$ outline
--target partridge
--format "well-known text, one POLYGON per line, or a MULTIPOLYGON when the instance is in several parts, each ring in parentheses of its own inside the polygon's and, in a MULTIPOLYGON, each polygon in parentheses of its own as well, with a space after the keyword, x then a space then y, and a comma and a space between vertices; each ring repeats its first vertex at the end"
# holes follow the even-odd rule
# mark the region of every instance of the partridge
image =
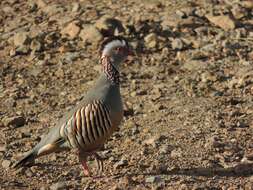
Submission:
POLYGON ((55 152, 74 149, 77 150, 78 155, 84 171, 85 175, 90 176, 90 172, 86 162, 88 156, 94 156, 97 163, 99 172, 103 172, 103 162, 97 152, 111 136, 115 130, 119 127, 123 117, 123 108, 120 91, 119 71, 121 63, 123 63, 132 52, 126 39, 120 36, 113 36, 104 41, 101 46, 101 56, 100 61, 103 69, 93 88, 89 90, 80 103, 68 113, 63 116, 56 126, 52 128, 46 136, 31 150, 20 160, 14 164, 13 168, 21 167, 33 162, 36 158, 55 152))

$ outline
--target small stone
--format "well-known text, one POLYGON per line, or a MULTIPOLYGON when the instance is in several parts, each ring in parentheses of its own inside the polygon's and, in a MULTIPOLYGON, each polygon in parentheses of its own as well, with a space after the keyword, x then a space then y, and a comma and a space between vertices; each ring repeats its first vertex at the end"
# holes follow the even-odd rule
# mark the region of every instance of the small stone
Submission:
POLYGON ((65 54, 63 58, 63 62, 68 63, 72 63, 72 62, 77 60, 80 56, 80 53, 76 52, 69 52, 65 53, 65 54))
POLYGON ((181 18, 186 18, 187 16, 183 11, 179 10, 176 11, 176 15, 177 15, 181 18))
POLYGON ((159 152, 162 154, 169 154, 172 150, 172 148, 171 147, 167 145, 164 145, 160 147, 159 152))
POLYGON ((233 15, 236 19, 240 19, 246 16, 247 16, 247 10, 244 9, 246 8, 244 8, 239 5, 235 5, 231 10, 231 11, 233 15))
POLYGON ((72 4, 72 12, 76 12, 79 11, 80 7, 80 4, 76 2, 72 4))
POLYGON ((6 150, 6 145, 2 144, 0 144, 0 152, 5 152, 6 150))
POLYGON ((241 1, 240 4, 242 7, 249 9, 253 9, 253 1, 251 0, 244 0, 246 1, 241 1))
POLYGON ((135 135, 139 133, 140 132, 136 124, 135 123, 134 128, 133 126, 131 131, 133 136, 134 135, 135 135))
POLYGON ((197 71, 206 69, 208 65, 207 62, 199 60, 188 60, 190 61, 186 61, 182 67, 182 68, 190 71, 195 71, 193 70, 197 71))
POLYGON ((25 172, 25 175, 29 177, 32 177, 33 176, 33 172, 29 169, 28 168, 25 172))
POLYGON ((182 40, 178 38, 174 39, 173 39, 171 43, 172 49, 177 50, 182 50, 184 48, 184 44, 182 40))
POLYGON ((175 158, 180 157, 182 156, 182 152, 181 148, 177 148, 179 149, 175 149, 171 151, 171 157, 175 158))
POLYGON ((12 57, 16 56, 17 53, 15 49, 11 49, 9 53, 10 57, 12 57))
POLYGON ((39 8, 43 8, 47 6, 47 5, 44 0, 36 0, 36 3, 39 8))
POLYGON ((7 13, 11 13, 15 11, 14 10, 12 7, 7 6, 2 8, 3 12, 7 13))
POLYGON ((18 137, 23 138, 27 138, 31 137, 31 133, 29 131, 26 131, 19 133, 18 137))
POLYGON ((147 177, 145 180, 146 183, 157 183, 161 181, 161 177, 159 176, 149 176, 151 177, 147 177))
POLYGON ((20 46, 16 48, 16 53, 19 54, 27 54, 29 51, 29 47, 26 45, 22 45, 24 46, 20 46))
POLYGON ((58 182, 50 186, 50 190, 63 190, 67 188, 67 186, 65 182, 58 182))
POLYGON ((145 46, 149 48, 155 48, 157 46, 158 40, 157 35, 155 33, 151 33, 147 35, 147 37, 146 35, 144 39, 145 43, 145 46))
POLYGON ((215 137, 210 138, 207 142, 205 146, 205 147, 210 148, 208 147, 213 148, 219 148, 224 146, 224 142, 223 144, 218 137, 214 136, 215 137))
POLYGON ((29 2, 29 12, 33 12, 36 11, 37 7, 38 7, 36 3, 34 2, 29 2))
POLYGON ((80 31, 80 27, 77 25, 75 21, 74 21, 70 23, 66 26, 66 27, 61 30, 61 34, 64 35, 68 35, 70 39, 73 39, 77 37, 80 31))
POLYGON ((121 167, 127 166, 128 165, 128 161, 126 159, 122 158, 120 161, 114 164, 114 168, 117 169, 121 167))
POLYGON ((144 141, 143 143, 147 145, 152 145, 153 147, 157 147, 159 143, 161 140, 167 138, 165 136, 161 135, 156 135, 158 136, 154 136, 144 141))
POLYGON ((13 116, 15 117, 6 118, 4 121, 4 125, 7 126, 12 126, 16 128, 16 127, 20 127, 24 125, 26 121, 24 117, 20 116, 13 116))
POLYGON ((30 45, 30 49, 35 52, 40 51, 42 47, 40 42, 36 40, 33 40, 30 45))
POLYGON ((98 44, 103 38, 103 37, 97 28, 92 25, 85 25, 81 31, 79 35, 80 38, 85 42, 89 42, 93 44, 98 44))
POLYGON ((11 163, 9 160, 3 160, 2 163, 2 167, 6 169, 9 168, 9 167, 11 163))
POLYGON ((225 15, 217 16, 210 15, 206 15, 206 17, 210 22, 219 27, 225 30, 230 30, 235 29, 236 25, 234 20, 229 16, 225 15))
POLYGON ((236 126, 240 128, 245 128, 250 126, 246 123, 242 121, 238 121, 236 125, 236 126))
POLYGON ((20 33, 16 33, 13 38, 13 42, 15 47, 19 47, 25 45, 29 42, 29 38, 27 33, 25 32, 18 32, 20 33))
MULTIPOLYGON (((49 16, 52 16, 58 13, 63 13, 65 10, 63 6, 59 4, 51 4, 49 5, 48 5, 42 8, 42 11, 49 16)), ((66 20, 67 19, 67 15, 66 17, 63 18, 65 19, 62 19, 66 24, 65 18, 66 20)))

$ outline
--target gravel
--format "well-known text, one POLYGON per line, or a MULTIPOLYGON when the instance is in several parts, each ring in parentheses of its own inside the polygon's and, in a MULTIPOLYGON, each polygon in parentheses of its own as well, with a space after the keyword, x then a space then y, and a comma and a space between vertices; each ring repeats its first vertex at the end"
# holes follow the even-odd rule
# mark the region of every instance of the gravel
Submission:
MULTIPOLYGON (((182 189, 252 189, 252 138, 253 130, 252 115, 253 74, 252 60, 253 56, 252 39, 252 1, 186 1, 176 0, 158 1, 143 0, 115 1, 101 0, 72 2, 47 0, 25 1, 6 0, 0 2, 0 92, 0 189, 182 189), (95 179, 81 175, 82 168, 76 155, 70 152, 57 153, 37 159, 36 164, 29 169, 23 168, 15 171, 10 168, 11 164, 32 148, 49 129, 54 126, 61 117, 76 104, 92 85, 101 69, 99 62, 99 45, 104 38, 113 34, 123 34, 136 49, 136 57, 121 66, 121 89, 124 105, 124 119, 119 130, 105 145, 101 153, 104 160, 104 171, 101 177, 95 179)), ((91 172, 95 175, 95 162, 90 161, 91 172)))

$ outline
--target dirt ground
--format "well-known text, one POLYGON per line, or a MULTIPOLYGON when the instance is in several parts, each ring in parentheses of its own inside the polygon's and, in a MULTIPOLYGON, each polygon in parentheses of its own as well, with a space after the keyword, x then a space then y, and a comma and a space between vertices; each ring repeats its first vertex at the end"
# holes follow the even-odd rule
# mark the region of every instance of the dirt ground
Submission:
MULTIPOLYGON (((102 189, 124 190, 129 189, 169 189, 190 190, 215 189, 220 190, 253 189, 253 45, 253 1, 225 0, 190 0, 186 1, 176 0, 64 0, 1 0, 0 5, 0 182, 0 189, 102 189), (99 74, 100 70, 98 49, 103 38, 112 34, 125 36, 136 51, 136 56, 129 62, 122 66, 121 79, 121 90, 125 108, 124 120, 120 128, 106 144, 100 155, 104 158, 105 170, 101 178, 84 177, 76 155, 72 152, 64 152, 39 158, 33 167, 14 170, 10 166, 35 145, 48 130, 69 110, 77 104, 99 74)), ((96 168, 94 160, 90 159, 89 164, 94 173, 96 168)))

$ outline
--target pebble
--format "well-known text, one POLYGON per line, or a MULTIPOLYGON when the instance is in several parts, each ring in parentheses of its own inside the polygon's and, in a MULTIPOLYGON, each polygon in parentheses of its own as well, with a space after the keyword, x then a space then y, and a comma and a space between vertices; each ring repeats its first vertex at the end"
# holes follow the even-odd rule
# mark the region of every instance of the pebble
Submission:
POLYGON ((175 50, 182 50, 184 48, 184 44, 182 40, 178 38, 174 39, 173 39, 171 43, 172 49, 175 50))
POLYGON ((231 11, 233 15, 236 19, 240 19, 247 16, 247 10, 241 6, 237 4, 238 5, 234 5, 232 9, 231 10, 231 11))
POLYGON ((229 16, 225 15, 217 16, 210 15, 206 15, 206 17, 210 22, 219 27, 225 30, 230 30, 235 29, 236 25, 234 20, 229 16))
POLYGON ((43 0, 36 0, 36 3, 39 8, 43 8, 47 6, 46 2, 43 0))
POLYGON ((29 169, 26 169, 25 174, 26 176, 30 177, 34 176, 33 172, 29 169))
POLYGON ((9 168, 9 167, 11 163, 9 160, 3 160, 2 163, 2 167, 6 169, 9 168))
POLYGON ((76 60, 80 57, 80 53, 78 52, 68 52, 66 53, 65 53, 63 58, 62 59, 63 62, 66 63, 71 63, 76 60))
POLYGON ((17 55, 17 54, 16 50, 12 48, 12 50, 11 48, 9 53, 10 57, 13 57, 17 55))
POLYGON ((161 135, 156 135, 158 136, 154 136, 148 139, 143 142, 145 145, 152 145, 154 147, 158 147, 158 146, 162 139, 167 138, 165 136, 161 135))
POLYGON ((159 176, 149 176, 151 177, 147 177, 145 180, 146 183, 157 183, 161 181, 161 177, 159 176))
POLYGON ((146 35, 144 39, 145 43, 145 46, 149 48, 155 48, 157 46, 158 40, 157 35, 155 33, 151 33, 147 35, 147 37, 146 35))
POLYGON ((163 145, 159 148, 159 152, 162 154, 169 154, 172 150, 172 148, 168 145, 163 145))
POLYGON ((6 150, 6 145, 2 144, 0 144, 0 152, 5 152, 6 150))
POLYGON ((136 124, 131 128, 132 135, 140 134, 138 133, 140 132, 136 124))
POLYGON ((242 121, 238 121, 236 124, 236 126, 240 128, 245 128, 250 126, 246 123, 242 121))
POLYGON ((27 54, 29 51, 29 47, 26 45, 21 46, 17 47, 15 51, 16 51, 16 54, 27 54))
POLYGON ((63 35, 67 35, 70 39, 73 39, 77 37, 81 29, 80 28, 76 23, 76 21, 72 21, 74 22, 69 23, 66 27, 61 30, 61 34, 63 35))
POLYGON ((182 152, 181 148, 178 148, 171 151, 171 157, 175 158, 180 157, 182 156, 182 152))
POLYGON ((114 168, 117 169, 121 167, 127 166, 128 165, 128 161, 126 159, 122 158, 118 163, 117 161, 114 165, 114 168))
POLYGON ((72 12, 76 12, 80 10, 80 4, 76 2, 72 4, 72 12))
POLYGON ((18 32, 20 33, 16 33, 13 38, 13 42, 15 47, 20 47, 27 44, 29 42, 29 38, 27 33, 25 32, 18 32))
POLYGON ((102 34, 101 34, 97 28, 92 25, 85 25, 81 31, 79 35, 80 38, 85 42, 89 42, 93 44, 98 44, 103 38, 102 34))
POLYGON ((65 182, 58 182, 50 186, 50 190, 63 190, 67 188, 67 186, 65 182))
POLYGON ((208 66, 207 62, 200 60, 189 60, 185 62, 183 66, 182 64, 182 68, 185 69, 189 70, 190 71, 196 71, 194 70, 198 71, 206 69, 207 65, 208 66))
POLYGON ((186 13, 180 10, 176 10, 175 14, 176 12, 176 16, 177 14, 180 18, 184 18, 187 17, 186 13))
POLYGON ((31 44, 30 45, 30 49, 35 52, 37 52, 41 50, 42 48, 42 47, 41 43, 37 40, 32 40, 31 44))
POLYGON ((26 121, 24 117, 20 116, 13 116, 15 117, 10 117, 5 119, 4 121, 4 125, 7 126, 11 126, 15 128, 24 126, 26 121))
POLYGON ((244 0, 246 1, 241 1, 240 4, 242 7, 249 9, 253 9, 253 1, 251 0, 244 0))

